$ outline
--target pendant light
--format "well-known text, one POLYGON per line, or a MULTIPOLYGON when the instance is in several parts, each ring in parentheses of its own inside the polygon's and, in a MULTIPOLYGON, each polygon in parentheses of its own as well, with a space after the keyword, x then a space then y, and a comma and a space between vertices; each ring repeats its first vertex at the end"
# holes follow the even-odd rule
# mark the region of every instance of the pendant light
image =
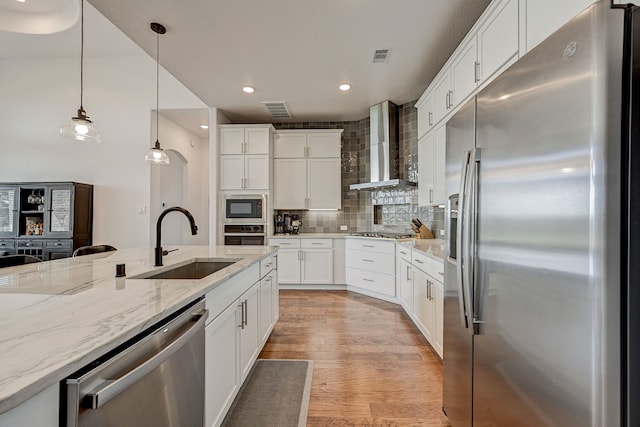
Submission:
POLYGON ((80 64, 80 107, 77 111, 77 116, 71 118, 71 120, 60 128, 60 135, 69 138, 80 141, 101 143, 101 137, 86 114, 86 112, 83 107, 83 80, 84 36, 84 0, 81 0, 81 41, 80 64))
POLYGON ((166 28, 160 24, 154 22, 150 24, 150 28, 156 33, 156 88, 156 141, 153 147, 152 146, 145 156, 145 160, 160 165, 168 165, 170 162, 169 158, 160 145, 158 137, 159 119, 159 34, 166 34, 166 28))

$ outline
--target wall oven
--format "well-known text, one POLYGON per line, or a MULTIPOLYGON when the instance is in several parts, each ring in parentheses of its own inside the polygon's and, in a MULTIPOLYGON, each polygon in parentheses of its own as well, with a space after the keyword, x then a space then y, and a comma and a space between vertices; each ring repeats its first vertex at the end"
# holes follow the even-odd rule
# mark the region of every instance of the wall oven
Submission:
POLYGON ((224 195, 222 203, 223 223, 267 223, 267 211, 266 195, 262 194, 243 194, 241 195, 224 195))
POLYGON ((225 224, 223 227, 223 231, 224 245, 265 245, 266 239, 266 224, 225 224))

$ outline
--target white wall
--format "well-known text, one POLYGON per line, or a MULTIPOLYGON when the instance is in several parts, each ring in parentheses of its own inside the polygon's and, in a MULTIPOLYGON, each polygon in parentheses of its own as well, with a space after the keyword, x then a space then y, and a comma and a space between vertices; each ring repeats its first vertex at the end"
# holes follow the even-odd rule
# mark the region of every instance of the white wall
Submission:
MULTIPOLYGON (((152 110, 155 106, 155 61, 146 55, 134 56, 85 58, 85 84, 84 107, 102 136, 102 144, 90 144, 71 141, 58 135, 59 127, 75 114, 79 104, 79 79, 78 58, 40 58, 0 59, 0 182, 33 181, 76 181, 94 184, 94 243, 110 243, 119 248, 147 246, 151 240, 149 208, 146 214, 138 214, 138 207, 150 205, 150 166, 143 159, 152 142, 151 131, 152 110)), ((207 108, 200 100, 162 69, 160 80, 160 108, 207 108)), ((185 139, 181 136, 173 141, 160 135, 163 148, 185 149, 185 155, 193 156, 193 163, 200 163, 199 176, 194 182, 206 182, 202 170, 206 158, 204 144, 200 144, 200 154, 182 147, 185 139)), ((209 190, 192 188, 201 195, 209 190)), ((198 225, 203 226, 206 221, 200 220, 198 225)), ((170 125, 165 132, 172 132, 170 125)))

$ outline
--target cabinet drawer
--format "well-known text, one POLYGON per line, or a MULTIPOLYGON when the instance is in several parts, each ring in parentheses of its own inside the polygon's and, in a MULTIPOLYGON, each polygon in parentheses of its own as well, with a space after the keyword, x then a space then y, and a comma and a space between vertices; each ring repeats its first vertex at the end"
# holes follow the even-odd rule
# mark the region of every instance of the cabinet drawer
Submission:
POLYGON ((274 246, 279 246, 284 249, 285 247, 286 249, 293 248, 300 248, 301 246, 301 239, 297 238, 290 238, 292 239, 284 238, 271 238, 269 241, 269 245, 274 246))
POLYGON ((260 276, 261 278, 265 276, 272 270, 277 267, 276 266, 276 259, 277 259, 275 254, 266 257, 260 261, 260 276))
POLYGON ((43 243, 45 243, 41 240, 34 240, 29 239, 25 240, 17 240, 17 248, 43 248, 43 243))
POLYGON ((444 263, 428 256, 417 251, 413 250, 412 253, 412 263, 415 267, 428 274, 434 278, 442 282, 443 281, 444 267, 444 263))
POLYGON ((402 244, 397 244, 397 255, 402 259, 408 262, 412 262, 412 249, 402 244))
POLYGON ((60 240, 56 239, 54 240, 46 240, 45 245, 46 248, 52 249, 56 248, 65 249, 70 249, 72 246, 72 240, 64 239, 65 240, 60 239, 60 240))
POLYGON ((387 240, 366 239, 350 238, 347 241, 347 251, 357 250, 361 250, 386 253, 393 254, 395 253, 395 241, 387 240))
POLYGON ((301 247, 307 249, 311 249, 332 248, 333 242, 332 244, 332 239, 310 239, 304 238, 306 239, 301 239, 301 247))
POLYGON ((211 322, 230 305, 257 282, 259 281, 259 266, 255 263, 254 265, 232 277, 226 282, 208 292, 205 299, 205 304, 210 313, 207 323, 211 322))
POLYGON ((347 268, 354 268, 369 271, 395 275, 395 257, 393 254, 389 254, 357 250, 348 251, 347 258, 347 268))
POLYGON ((346 277, 347 275, 347 284, 386 295, 395 296, 395 279, 392 275, 378 273, 351 268, 347 268, 346 277))

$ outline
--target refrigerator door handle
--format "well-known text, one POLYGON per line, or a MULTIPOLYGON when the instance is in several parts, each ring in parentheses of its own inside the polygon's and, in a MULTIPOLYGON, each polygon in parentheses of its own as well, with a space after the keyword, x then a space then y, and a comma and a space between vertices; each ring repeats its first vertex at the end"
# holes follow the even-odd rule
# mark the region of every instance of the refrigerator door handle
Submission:
POLYGON ((458 211, 458 216, 456 238, 456 244, 458 251, 456 270, 457 289, 460 296, 458 300, 459 304, 461 325, 466 329, 470 329, 467 314, 466 298, 463 271, 463 264, 466 262, 463 244, 465 240, 463 236, 466 229, 464 225, 464 217, 466 198, 466 186, 468 169, 470 161, 470 156, 471 152, 467 151, 464 155, 461 171, 458 211))
POLYGON ((468 186, 469 190, 468 199, 468 220, 468 233, 466 241, 468 245, 466 255, 468 262, 466 288, 469 305, 469 313, 473 327, 472 330, 473 334, 479 334, 479 327, 482 322, 479 317, 480 300, 478 295, 477 266, 477 231, 479 179, 479 166, 481 159, 481 149, 476 148, 471 155, 470 164, 471 173, 468 176, 468 186))

